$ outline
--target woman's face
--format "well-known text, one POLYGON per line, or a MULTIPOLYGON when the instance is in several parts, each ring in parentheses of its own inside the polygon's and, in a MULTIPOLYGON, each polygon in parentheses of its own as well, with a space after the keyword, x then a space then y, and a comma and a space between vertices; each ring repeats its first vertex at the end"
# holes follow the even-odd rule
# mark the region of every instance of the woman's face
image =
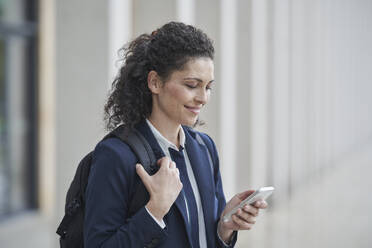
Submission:
POLYGON ((212 59, 203 57, 189 60, 182 70, 177 70, 171 73, 166 82, 161 82, 159 88, 155 90, 151 89, 153 93, 153 111, 151 115, 156 116, 161 119, 163 123, 179 125, 186 125, 190 126, 194 125, 197 120, 200 110, 208 101, 210 96, 212 83, 214 82, 214 65, 212 59))

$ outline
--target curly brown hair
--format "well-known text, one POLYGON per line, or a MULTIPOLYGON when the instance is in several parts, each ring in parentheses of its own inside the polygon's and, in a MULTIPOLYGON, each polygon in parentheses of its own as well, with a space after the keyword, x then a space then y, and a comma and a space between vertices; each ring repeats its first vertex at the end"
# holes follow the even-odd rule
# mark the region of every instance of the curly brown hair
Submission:
POLYGON ((132 127, 151 114, 152 108, 152 94, 148 87, 147 82, 148 73, 152 70, 156 71, 164 83, 174 70, 181 70, 186 63, 191 59, 202 57, 206 57, 213 60, 214 56, 214 48, 211 39, 202 31, 190 25, 186 25, 179 22, 169 22, 150 34, 142 34, 120 50, 123 54, 123 65, 120 69, 118 75, 112 83, 112 89, 104 108, 105 114, 104 119, 106 123, 106 129, 111 130, 120 124, 132 127))

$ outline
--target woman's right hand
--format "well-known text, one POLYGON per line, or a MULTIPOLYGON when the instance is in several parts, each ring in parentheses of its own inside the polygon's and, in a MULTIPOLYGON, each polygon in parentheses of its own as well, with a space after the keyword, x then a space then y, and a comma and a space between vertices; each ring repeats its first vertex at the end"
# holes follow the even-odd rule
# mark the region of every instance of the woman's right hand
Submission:
POLYGON ((150 195, 150 201, 146 204, 146 208, 150 211, 152 215, 160 221, 168 212, 170 208, 174 202, 177 198, 183 186, 179 176, 179 171, 175 164, 169 157, 164 157, 156 161, 160 168, 154 175, 150 176, 145 170, 141 164, 136 164, 136 169, 137 173, 141 179, 144 184, 150 195))

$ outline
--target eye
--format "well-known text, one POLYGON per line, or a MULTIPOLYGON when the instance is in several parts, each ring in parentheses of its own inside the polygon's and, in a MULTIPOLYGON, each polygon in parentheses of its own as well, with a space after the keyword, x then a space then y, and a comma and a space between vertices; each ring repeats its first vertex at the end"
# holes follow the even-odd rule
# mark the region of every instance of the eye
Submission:
POLYGON ((187 87, 191 89, 197 88, 196 87, 196 86, 188 84, 186 84, 186 88, 187 87))
POLYGON ((193 89, 197 87, 198 83, 192 82, 185 82, 185 86, 191 89, 193 89))

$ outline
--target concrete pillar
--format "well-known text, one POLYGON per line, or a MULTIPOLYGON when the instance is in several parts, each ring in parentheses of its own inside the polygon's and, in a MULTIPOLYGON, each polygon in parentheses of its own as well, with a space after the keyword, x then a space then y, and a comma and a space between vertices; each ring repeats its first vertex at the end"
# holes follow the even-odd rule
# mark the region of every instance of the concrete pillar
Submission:
POLYGON ((272 141, 269 145, 272 153, 269 160, 271 171, 267 172, 272 175, 271 182, 276 188, 276 193, 272 196, 282 199, 288 195, 290 175, 290 162, 289 158, 290 152, 290 145, 289 140, 291 129, 290 122, 290 103, 289 99, 290 89, 290 82, 289 78, 290 68, 290 47, 289 36, 290 6, 288 0, 284 0, 279 2, 275 1, 273 8, 273 40, 272 47, 273 51, 272 62, 272 81, 271 98, 272 118, 271 127, 272 141))
POLYGON ((39 76, 39 99, 38 103, 39 111, 39 149, 40 153, 38 154, 39 160, 38 175, 39 205, 42 213, 49 218, 53 217, 55 212, 56 169, 56 112, 55 72, 56 68, 55 63, 55 17, 56 19, 55 1, 43 0, 40 3, 40 7, 39 11, 40 15, 39 49, 40 53, 39 76))
POLYGON ((136 37, 143 33, 150 33, 164 24, 170 21, 178 20, 177 19, 176 11, 177 7, 177 1, 169 0, 147 1, 149 0, 137 0, 133 2, 133 27, 134 37, 136 37))
POLYGON ((237 89, 236 74, 236 43, 237 30, 236 21, 237 6, 235 0, 221 0, 221 13, 220 18, 221 32, 220 36, 221 42, 220 52, 221 54, 221 58, 220 62, 223 69, 220 73, 221 77, 220 82, 221 94, 219 99, 220 101, 220 116, 219 120, 220 124, 220 144, 221 142, 220 158, 221 170, 226 198, 229 199, 236 193, 236 173, 238 166, 236 162, 237 133, 236 124, 237 89))
POLYGON ((177 0, 176 9, 176 16, 178 21, 188 24, 193 25, 195 24, 195 0, 177 0))
POLYGON ((250 161, 251 155, 251 146, 252 144, 250 136, 251 130, 251 124, 250 107, 251 103, 250 98, 251 92, 251 78, 252 72, 251 68, 252 62, 252 21, 252 1, 237 1, 237 39, 236 44, 237 48, 236 65, 237 93, 236 116, 237 140, 236 150, 237 148, 236 156, 237 156, 236 160, 238 173, 236 173, 237 191, 239 192, 248 189, 252 187, 251 180, 252 174, 250 161))
POLYGON ((108 0, 108 40, 109 44, 108 51, 108 88, 111 89, 112 82, 115 78, 122 63, 121 63, 120 59, 118 52, 123 46, 133 38, 133 0, 108 0))
POLYGON ((250 154, 249 165, 251 169, 249 178, 251 186, 255 188, 265 185, 267 182, 267 169, 268 131, 268 77, 267 79, 268 71, 268 44, 267 33, 269 28, 267 24, 268 17, 267 0, 253 0, 251 13, 252 17, 251 42, 251 51, 252 60, 251 65, 250 86, 249 99, 250 97, 249 113, 250 119, 249 136, 251 144, 250 149, 250 154))
POLYGON ((214 42, 215 54, 214 64, 215 68, 215 84, 213 87, 210 99, 207 105, 203 109, 201 113, 201 119, 205 122, 205 126, 198 127, 198 130, 208 133, 216 143, 218 151, 221 152, 224 146, 220 141, 221 128, 220 121, 220 98, 222 97, 221 90, 221 74, 223 70, 221 68, 221 30, 220 26, 221 4, 215 4, 221 1, 209 0, 199 0, 195 2, 195 25, 203 30, 214 42))

